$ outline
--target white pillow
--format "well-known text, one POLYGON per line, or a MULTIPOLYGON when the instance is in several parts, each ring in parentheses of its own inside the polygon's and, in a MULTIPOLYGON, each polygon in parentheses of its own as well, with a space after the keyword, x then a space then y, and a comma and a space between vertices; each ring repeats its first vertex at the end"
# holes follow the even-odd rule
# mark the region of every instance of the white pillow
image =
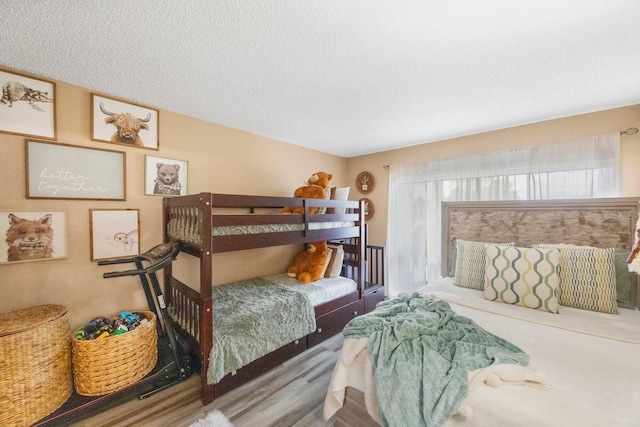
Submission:
MULTIPOLYGON (((348 198, 350 187, 335 188, 334 186, 331 192, 331 199, 336 200, 342 200, 346 201, 348 198)), ((345 208, 329 208, 326 213, 344 214, 346 210, 345 208)))

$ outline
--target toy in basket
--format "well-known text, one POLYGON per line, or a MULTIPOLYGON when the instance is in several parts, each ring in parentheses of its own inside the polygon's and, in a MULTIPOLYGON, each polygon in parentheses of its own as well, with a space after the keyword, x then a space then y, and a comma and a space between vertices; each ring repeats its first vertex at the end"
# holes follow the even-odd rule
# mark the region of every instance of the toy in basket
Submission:
POLYGON ((76 331, 72 340, 72 364, 75 389, 78 394, 86 396, 99 396, 117 391, 135 383, 147 375, 156 365, 158 355, 157 348, 156 315, 150 311, 138 311, 134 312, 122 312, 116 315, 94 319, 84 327, 76 331), (127 324, 132 327, 126 331, 121 330, 123 326, 128 328, 127 324))

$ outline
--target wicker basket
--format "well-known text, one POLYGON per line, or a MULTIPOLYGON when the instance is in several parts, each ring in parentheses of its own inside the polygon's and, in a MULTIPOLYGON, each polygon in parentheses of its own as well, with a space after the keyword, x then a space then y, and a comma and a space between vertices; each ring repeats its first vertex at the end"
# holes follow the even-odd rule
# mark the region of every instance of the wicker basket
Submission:
POLYGON ((0 316, 0 426, 21 426, 30 425, 57 410, 72 394, 70 326, 66 307, 58 305, 44 305, 9 312, 0 316))
POLYGON ((153 312, 135 310, 144 313, 148 322, 140 325, 135 329, 126 333, 93 340, 79 340, 72 336, 73 375, 76 392, 81 395, 88 396, 99 396, 120 390, 138 381, 148 374, 154 367, 157 361, 157 337, 155 316, 153 312))

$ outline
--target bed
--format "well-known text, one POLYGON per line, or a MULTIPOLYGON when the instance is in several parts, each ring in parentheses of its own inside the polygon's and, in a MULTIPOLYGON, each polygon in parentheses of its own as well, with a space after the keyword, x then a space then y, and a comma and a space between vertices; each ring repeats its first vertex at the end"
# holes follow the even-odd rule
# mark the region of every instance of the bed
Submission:
MULTIPOLYGON (((350 319, 364 312, 366 288, 373 286, 365 278, 366 236, 363 205, 359 202, 335 200, 200 193, 195 195, 165 198, 163 204, 164 241, 177 244, 181 253, 196 257, 198 284, 193 288, 174 275, 175 266, 164 268, 164 281, 166 302, 183 344, 191 354, 202 379, 202 400, 205 404, 339 332, 350 319), (340 277, 327 278, 305 286, 281 274, 213 287, 212 272, 225 266, 215 265, 212 254, 275 246, 307 243, 325 240, 344 251, 343 264, 338 269, 340 277), (258 345, 245 334, 274 330, 292 314, 277 316, 287 304, 298 307, 299 317, 284 330, 293 330, 292 335, 278 334, 284 344, 267 343, 268 351, 252 348, 258 345), (280 317, 274 324, 258 326, 254 332, 240 331, 239 348, 229 351, 225 331, 234 316, 241 325, 258 324, 269 318, 280 317), (300 215, 278 213, 284 206, 303 206, 305 214, 300 215), (261 297, 255 302, 248 302, 251 292, 246 286, 259 287, 261 297), (259 304, 259 310, 250 321, 237 307, 250 311, 259 304), (229 359, 239 355, 234 366, 226 366, 229 359), (309 208, 318 208, 318 213, 309 214, 309 208), (224 352, 226 357, 221 361, 216 357, 224 352), (251 348, 243 347, 248 341, 251 348)), ((378 300, 379 294, 370 297, 378 300)))
MULTIPOLYGON (((493 300, 492 285, 493 272, 491 264, 500 265, 495 259, 505 254, 534 252, 557 257, 559 276, 573 270, 573 258, 574 252, 614 254, 614 258, 625 260, 634 244, 638 214, 638 198, 612 198, 566 201, 444 203, 442 209, 442 271, 448 276, 428 283, 416 296, 435 304, 447 304, 455 314, 472 319, 478 326, 520 348, 529 356, 529 364, 496 364, 467 371, 467 392, 450 416, 437 425, 460 426, 530 425, 543 426, 624 426, 637 425, 640 419, 640 398, 638 380, 640 376, 640 312, 638 308, 636 275, 616 269, 615 285, 611 283, 611 257, 607 263, 607 279, 598 282, 598 286, 616 287, 615 309, 609 310, 611 295, 597 303, 598 311, 579 298, 574 302, 570 298, 555 306, 525 298, 512 300, 512 294, 504 293, 502 299, 493 300), (468 252, 468 245, 475 242, 483 244, 485 287, 475 290, 467 280, 476 273, 465 258, 476 256, 468 252)), ((374 379, 374 362, 369 352, 370 337, 346 337, 325 400, 324 415, 327 420, 335 416, 337 426, 406 425, 398 421, 398 413, 374 379)), ((401 409, 409 420, 422 406, 406 403, 401 409)), ((403 378, 392 386, 397 390, 409 387, 403 378)), ((562 276, 563 283, 570 283, 568 276, 562 276)), ((559 302, 561 294, 558 282, 557 294, 559 302)), ((513 294, 524 294, 514 287, 513 294)), ((389 305, 403 298, 384 303, 389 305)), ((367 315, 353 321, 361 322, 367 315)), ((500 269, 506 277, 506 267, 500 269)))

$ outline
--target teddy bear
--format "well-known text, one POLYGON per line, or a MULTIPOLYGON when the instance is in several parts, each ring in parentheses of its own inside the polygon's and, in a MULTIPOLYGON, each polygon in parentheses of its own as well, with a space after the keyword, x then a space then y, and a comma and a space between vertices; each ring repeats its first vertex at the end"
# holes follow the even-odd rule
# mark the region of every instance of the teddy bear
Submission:
POLYGON ((179 181, 179 172, 180 166, 177 164, 169 164, 157 163, 157 176, 155 180, 155 184, 153 194, 176 195, 180 195, 181 189, 181 185, 179 181))
MULTIPOLYGON (((325 190, 328 186, 333 175, 325 172, 317 172, 310 177, 305 186, 298 187, 294 192, 293 198, 310 198, 325 199, 325 190)), ((299 207, 285 207, 279 212, 284 213, 303 214, 305 209, 301 206, 299 207)), ((316 207, 309 207, 309 214, 313 214, 317 212, 318 208, 316 207)))
POLYGON ((307 244, 307 248, 303 251, 296 255, 292 264, 287 271, 288 277, 296 278, 300 282, 304 284, 310 283, 322 278, 329 255, 327 241, 319 241, 307 244))

